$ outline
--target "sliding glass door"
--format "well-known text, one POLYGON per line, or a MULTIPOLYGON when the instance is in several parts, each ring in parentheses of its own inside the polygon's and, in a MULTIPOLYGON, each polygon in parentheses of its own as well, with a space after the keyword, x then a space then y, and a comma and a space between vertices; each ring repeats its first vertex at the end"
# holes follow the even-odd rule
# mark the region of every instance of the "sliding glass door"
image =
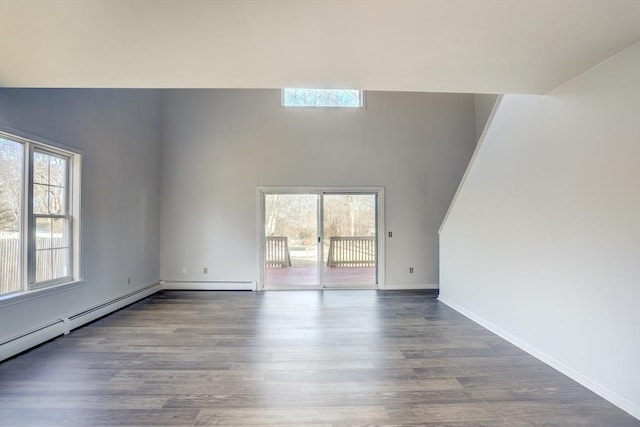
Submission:
POLYGON ((373 285, 377 284, 376 277, 377 245, 376 238, 376 194, 334 194, 328 193, 323 195, 323 284, 327 286, 352 286, 373 285))
POLYGON ((265 194, 265 260, 264 264, 265 276, 265 284, 289 287, 296 286, 317 286, 321 284, 318 266, 320 258, 318 225, 319 195, 315 194, 265 194))
POLYGON ((378 192, 340 192, 319 190, 314 192, 296 193, 287 193, 283 191, 266 192, 262 194, 263 213, 261 221, 263 232, 262 254, 263 289, 294 288, 351 288, 358 287, 375 288, 378 284, 378 246, 378 192))

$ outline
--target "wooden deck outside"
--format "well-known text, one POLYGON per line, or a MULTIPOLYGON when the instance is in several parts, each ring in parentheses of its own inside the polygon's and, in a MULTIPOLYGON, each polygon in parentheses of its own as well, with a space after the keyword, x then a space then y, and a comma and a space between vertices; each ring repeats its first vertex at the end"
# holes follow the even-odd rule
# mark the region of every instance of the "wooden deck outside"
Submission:
MULTIPOLYGON (((318 269, 314 266, 296 266, 292 267, 265 267, 265 281, 267 285, 285 285, 298 286, 296 285, 308 286, 319 285, 318 269)), ((376 279, 375 267, 331 267, 323 266, 322 270, 323 274, 323 281, 325 285, 376 285, 376 279)))

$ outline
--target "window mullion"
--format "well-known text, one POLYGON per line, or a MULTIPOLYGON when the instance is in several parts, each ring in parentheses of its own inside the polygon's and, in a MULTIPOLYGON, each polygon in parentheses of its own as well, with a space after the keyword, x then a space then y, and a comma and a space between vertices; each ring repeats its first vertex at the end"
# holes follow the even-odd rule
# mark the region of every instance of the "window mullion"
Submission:
POLYGON ((34 165, 34 148, 33 144, 27 143, 27 165, 25 177, 26 187, 26 216, 25 239, 27 248, 26 263, 27 267, 26 275, 27 279, 26 288, 30 289, 35 282, 35 267, 36 263, 35 256, 36 253, 35 248, 36 241, 35 236, 35 218, 33 214, 33 201, 34 165))
POLYGON ((66 225, 66 230, 67 240, 65 244, 69 248, 67 253, 68 259, 68 269, 65 275, 73 277, 74 269, 74 260, 72 246, 73 248, 73 233, 71 205, 71 196, 72 192, 71 183, 71 172, 73 163, 73 159, 69 158, 66 164, 65 179, 65 206, 64 213, 67 218, 66 225))

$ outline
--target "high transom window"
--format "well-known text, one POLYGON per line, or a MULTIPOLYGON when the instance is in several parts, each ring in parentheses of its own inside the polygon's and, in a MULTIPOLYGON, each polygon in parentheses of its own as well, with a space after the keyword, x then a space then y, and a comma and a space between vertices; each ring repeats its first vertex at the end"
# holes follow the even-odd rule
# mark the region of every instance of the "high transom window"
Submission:
POLYGON ((327 107, 350 108, 359 108, 363 107, 363 92, 359 90, 331 89, 290 88, 285 88, 282 92, 282 102, 284 107, 327 107))
POLYGON ((0 131, 0 295, 17 293, 79 280, 79 182, 80 154, 48 144, 6 133, 0 131))

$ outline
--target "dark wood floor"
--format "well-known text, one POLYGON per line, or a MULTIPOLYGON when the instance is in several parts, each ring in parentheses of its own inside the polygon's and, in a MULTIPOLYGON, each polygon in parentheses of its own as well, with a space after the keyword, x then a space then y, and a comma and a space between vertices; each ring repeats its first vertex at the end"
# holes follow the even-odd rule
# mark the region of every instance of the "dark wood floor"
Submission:
POLYGON ((640 422, 576 383, 419 291, 311 291, 254 293, 248 292, 164 292, 153 296, 101 320, 0 364, 0 425, 221 425, 321 425, 544 426, 558 425, 639 426, 640 422))

